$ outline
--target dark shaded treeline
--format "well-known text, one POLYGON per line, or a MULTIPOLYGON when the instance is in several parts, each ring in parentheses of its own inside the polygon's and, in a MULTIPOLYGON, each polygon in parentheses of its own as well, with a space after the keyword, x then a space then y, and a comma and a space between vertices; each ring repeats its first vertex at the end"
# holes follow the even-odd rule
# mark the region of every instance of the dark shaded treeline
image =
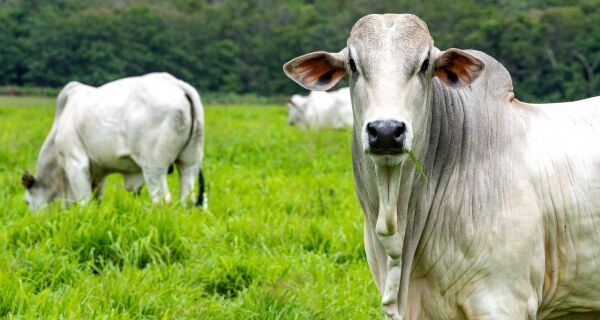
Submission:
POLYGON ((285 77, 280 68, 284 62, 300 54, 315 50, 337 51, 343 48, 352 25, 360 17, 368 13, 401 12, 415 13, 426 21, 438 47, 442 49, 453 47, 478 49, 489 53, 505 64, 513 76, 518 98, 530 101, 552 101, 577 99, 600 94, 600 0, 500 0, 468 0, 451 2, 443 0, 370 1, 366 0, 250 0, 246 1, 218 0, 207 1, 189 0, 160 1, 154 0, 0 0, 0 85, 59 87, 71 80, 97 85, 121 77, 155 71, 167 71, 192 83, 201 91, 281 95, 299 91, 298 87, 285 77))

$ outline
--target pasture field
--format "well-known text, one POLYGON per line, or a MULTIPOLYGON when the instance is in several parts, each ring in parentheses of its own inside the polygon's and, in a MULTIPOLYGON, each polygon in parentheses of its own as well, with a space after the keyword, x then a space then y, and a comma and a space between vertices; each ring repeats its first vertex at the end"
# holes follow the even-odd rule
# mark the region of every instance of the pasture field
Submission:
MULTIPOLYGON (((34 172, 38 152, 51 126, 54 112, 54 99, 1 97, 0 105, 0 318, 59 319, 115 318, 121 319, 369 319, 381 317, 377 292, 366 263, 362 241, 362 214, 354 194, 350 157, 350 130, 329 130, 308 133, 287 125, 287 110, 281 106, 207 106, 206 113, 205 173, 208 185, 209 210, 180 208, 176 205, 161 208, 152 206, 146 191, 139 197, 126 193, 119 175, 109 176, 104 201, 65 210, 58 204, 32 215, 24 203, 20 177, 25 169, 34 172)), ((177 173, 169 177, 172 194, 177 199, 177 173)))
MULTIPOLYGON (((362 239, 362 214, 354 194, 350 156, 350 130, 302 131, 286 124, 286 110, 281 106, 207 106, 206 111, 206 140, 204 168, 208 184, 209 210, 181 208, 175 204, 167 207, 152 206, 146 192, 138 198, 126 192, 118 175, 110 176, 103 202, 65 209, 55 204, 36 214, 31 214, 24 202, 20 177, 24 170, 34 171, 38 152, 51 126, 54 112, 54 99, 0 97, 0 318, 41 319, 383 319, 379 297, 366 262, 362 239)), ((177 174, 168 177, 172 193, 177 198, 177 174)))

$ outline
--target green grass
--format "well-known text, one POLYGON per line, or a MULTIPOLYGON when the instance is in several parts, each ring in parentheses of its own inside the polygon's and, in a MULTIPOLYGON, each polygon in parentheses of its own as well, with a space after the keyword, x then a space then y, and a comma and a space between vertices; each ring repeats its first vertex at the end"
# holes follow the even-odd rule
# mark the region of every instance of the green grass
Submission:
MULTIPOLYGON (((362 214, 354 195, 350 158, 350 130, 301 131, 286 124, 286 111, 284 107, 211 106, 206 109, 206 155, 205 164, 210 210, 184 209, 174 205, 162 208, 151 205, 147 193, 138 198, 124 191, 120 176, 110 176, 103 202, 63 209, 57 204, 37 214, 31 214, 24 203, 20 177, 24 170, 34 171, 38 151, 52 123, 54 108, 52 98, 0 97, 0 318, 41 319, 288 319, 383 319, 379 297, 366 262, 362 240, 362 214)), ((177 186, 175 174, 169 177, 172 193, 176 195, 177 186)))
MULTIPOLYGON (((48 98, 2 97, 0 101, 0 270, 0 318, 59 319, 109 318, 124 319, 364 319, 381 318, 377 292, 365 259, 362 241, 362 214, 354 195, 350 157, 350 130, 302 131, 286 125, 286 109, 280 106, 253 107, 209 106, 206 110, 205 172, 208 184, 209 210, 184 209, 174 205, 163 208, 153 206, 145 193, 138 198, 125 192, 120 176, 110 176, 103 202, 63 209, 57 204, 37 214, 31 214, 24 203, 20 177, 24 170, 34 171, 38 151, 51 125, 54 111, 54 101, 48 98)), ((176 196, 177 182, 175 174, 169 177, 172 193, 176 196)))

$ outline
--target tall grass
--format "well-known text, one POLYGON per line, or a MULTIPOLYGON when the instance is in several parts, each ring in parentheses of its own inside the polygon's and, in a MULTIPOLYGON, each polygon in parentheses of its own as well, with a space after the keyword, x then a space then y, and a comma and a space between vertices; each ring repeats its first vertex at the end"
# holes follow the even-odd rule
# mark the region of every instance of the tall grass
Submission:
MULTIPOLYGON (((350 133, 346 130, 330 130, 306 132, 287 126, 285 108, 276 105, 259 108, 209 106, 206 110, 206 150, 205 171, 208 184, 209 210, 152 206, 146 193, 136 197, 125 192, 120 176, 109 176, 104 201, 65 209, 56 203, 38 214, 31 214, 24 204, 20 176, 24 170, 34 171, 38 151, 51 125, 54 100, 46 98, 5 97, 0 99, 0 270, 0 317, 34 319, 42 318, 193 319, 362 319, 379 318, 378 295, 366 263, 362 241, 362 215, 354 195, 349 151, 350 133)), ((177 178, 175 173, 169 179, 172 192, 177 193, 177 178)))

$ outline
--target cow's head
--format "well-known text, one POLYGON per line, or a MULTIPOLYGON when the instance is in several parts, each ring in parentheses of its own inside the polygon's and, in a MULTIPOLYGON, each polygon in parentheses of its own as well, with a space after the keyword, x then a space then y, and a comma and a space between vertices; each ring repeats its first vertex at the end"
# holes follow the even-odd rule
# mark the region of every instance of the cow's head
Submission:
POLYGON ((21 180, 22 184, 26 190, 25 196, 25 200, 29 208, 34 212, 39 210, 45 205, 51 202, 58 194, 55 187, 49 186, 41 179, 37 179, 32 175, 26 171, 22 176, 21 180))
POLYGON ((432 90, 432 81, 435 76, 445 85, 452 88, 460 88, 470 85, 479 75, 484 67, 483 62, 460 49, 450 49, 442 52, 434 46, 426 24, 416 16, 404 14, 398 15, 388 14, 384 15, 369 15, 362 18, 355 24, 347 41, 347 47, 338 53, 314 52, 296 58, 284 64, 284 71, 292 79, 305 88, 312 90, 326 90, 332 87, 346 75, 350 80, 356 133, 360 135, 363 151, 371 157, 377 165, 398 165, 406 158, 405 154, 413 148, 413 138, 426 123, 426 113, 432 90))
POLYGON ((308 97, 304 97, 295 93, 290 99, 287 104, 288 108, 288 124, 292 125, 296 125, 301 124, 305 121, 305 116, 307 105, 308 97))

